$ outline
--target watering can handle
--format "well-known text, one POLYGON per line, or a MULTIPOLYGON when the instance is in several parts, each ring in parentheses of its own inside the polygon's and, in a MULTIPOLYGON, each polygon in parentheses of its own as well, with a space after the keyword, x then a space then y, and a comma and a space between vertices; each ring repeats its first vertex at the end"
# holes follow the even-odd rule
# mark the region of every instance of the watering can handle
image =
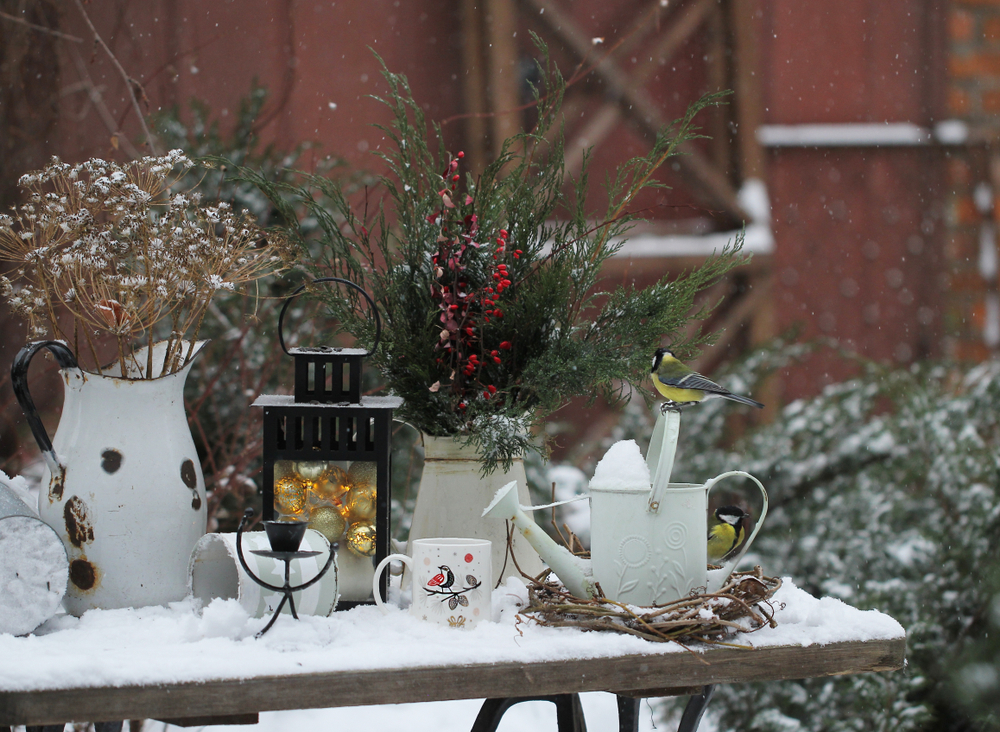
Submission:
POLYGON ((37 352, 44 348, 50 351, 61 369, 79 368, 74 355, 64 342, 49 340, 30 343, 21 349, 15 357, 11 367, 11 378, 14 394, 23 412, 38 446, 53 473, 57 467, 62 467, 55 455, 51 441, 47 434, 43 423, 38 413, 28 389, 27 378, 28 368, 32 359, 37 352))
POLYGON ((740 552, 723 566, 723 573, 726 577, 731 573, 737 564, 748 550, 756 535, 760 529, 766 516, 768 508, 768 495, 762 483, 754 476, 744 471, 736 470, 724 472, 706 482, 706 497, 717 484, 727 477, 742 476, 748 478, 754 482, 761 492, 763 501, 760 516, 756 519, 753 532, 748 536, 740 552))
POLYGON ((669 489, 669 485, 675 459, 676 449, 679 436, 680 416, 680 411, 669 410, 660 415, 656 423, 648 452, 647 464, 651 472, 652 484, 647 509, 651 513, 658 513, 662 501, 669 489))

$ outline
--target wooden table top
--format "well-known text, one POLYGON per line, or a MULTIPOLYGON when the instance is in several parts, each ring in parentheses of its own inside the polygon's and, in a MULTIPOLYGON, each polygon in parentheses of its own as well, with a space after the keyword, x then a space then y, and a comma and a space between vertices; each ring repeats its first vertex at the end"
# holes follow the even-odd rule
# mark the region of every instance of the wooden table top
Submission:
POLYGON ((348 670, 246 678, 142 685, 95 686, 18 691, 0 689, 0 725, 40 725, 78 720, 103 721, 152 718, 186 724, 214 722, 252 722, 261 711, 418 702, 476 698, 521 697, 591 691, 607 691, 635 697, 665 696, 688 693, 705 684, 756 682, 897 670, 904 663, 905 637, 791 646, 768 646, 750 649, 715 646, 692 652, 626 655, 576 660, 509 662, 473 664, 434 664, 396 669, 348 670))

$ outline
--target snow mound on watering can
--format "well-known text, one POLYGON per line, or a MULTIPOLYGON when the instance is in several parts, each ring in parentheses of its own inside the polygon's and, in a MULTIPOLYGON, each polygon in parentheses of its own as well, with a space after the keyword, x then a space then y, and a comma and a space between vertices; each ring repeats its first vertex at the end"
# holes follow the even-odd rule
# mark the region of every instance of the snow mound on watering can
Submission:
POLYGON ((649 469, 635 440, 625 440, 614 443, 598 464, 590 484, 591 489, 620 490, 650 489, 651 481, 649 469))

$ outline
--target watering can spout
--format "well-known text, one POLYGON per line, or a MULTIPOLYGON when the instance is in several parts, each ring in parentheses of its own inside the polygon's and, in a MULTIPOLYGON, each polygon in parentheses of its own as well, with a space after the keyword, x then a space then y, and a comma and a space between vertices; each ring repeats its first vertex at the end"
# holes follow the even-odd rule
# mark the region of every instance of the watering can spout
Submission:
POLYGON ((492 502, 483 512, 484 517, 511 521, 562 582, 570 593, 581 598, 592 598, 598 595, 593 582, 585 571, 586 561, 576 556, 550 538, 525 512, 518 502, 516 481, 512 481, 498 490, 492 502))

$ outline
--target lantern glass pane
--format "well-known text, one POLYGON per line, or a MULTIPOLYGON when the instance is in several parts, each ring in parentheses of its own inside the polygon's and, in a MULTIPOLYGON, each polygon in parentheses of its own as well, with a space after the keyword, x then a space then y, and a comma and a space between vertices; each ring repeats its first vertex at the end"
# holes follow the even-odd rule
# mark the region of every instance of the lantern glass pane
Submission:
POLYGON ((371 595, 371 580, 374 570, 372 559, 376 552, 377 470, 375 461, 360 461, 279 460, 274 462, 274 515, 280 519, 307 520, 310 528, 317 530, 338 547, 338 559, 340 592, 342 600, 367 600, 371 595))

